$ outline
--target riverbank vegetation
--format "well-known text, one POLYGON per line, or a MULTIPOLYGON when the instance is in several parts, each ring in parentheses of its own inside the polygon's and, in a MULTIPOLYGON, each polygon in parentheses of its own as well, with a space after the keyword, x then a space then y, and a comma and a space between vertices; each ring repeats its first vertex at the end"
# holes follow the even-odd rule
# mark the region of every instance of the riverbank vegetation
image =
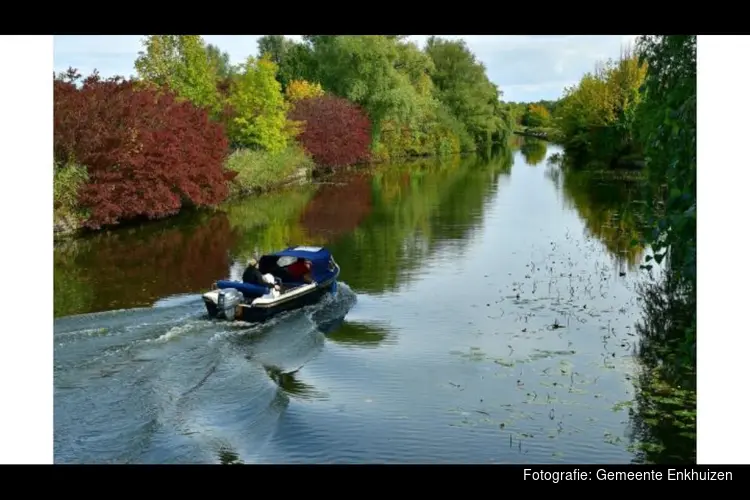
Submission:
POLYGON ((554 142, 559 142, 559 130, 555 127, 554 120, 555 114, 557 109, 558 101, 543 100, 530 103, 518 102, 514 102, 508 103, 511 116, 511 122, 514 133, 524 136, 547 140, 554 142))
POLYGON ((639 326, 642 340, 639 354, 644 370, 638 384, 644 388, 638 395, 638 411, 641 433, 656 443, 655 448, 643 451, 643 461, 656 462, 686 460, 694 463, 696 426, 696 290, 697 284, 696 221, 697 213, 696 180, 697 155, 696 130, 697 79, 696 74, 696 36, 647 36, 639 40, 640 58, 649 66, 642 92, 642 99, 632 131, 633 140, 642 148, 646 166, 647 210, 648 229, 641 241, 650 245, 653 253, 647 259, 664 268, 664 279, 643 288, 644 320, 639 326))
POLYGON ((643 267, 651 272, 657 264, 661 277, 640 290, 645 317, 638 327, 642 338, 638 353, 644 373, 639 379, 635 428, 642 442, 650 446, 640 450, 640 460, 647 462, 694 460, 695 444, 696 283, 696 264, 696 35, 639 36, 634 50, 624 51, 619 60, 603 63, 566 91, 557 105, 551 121, 565 150, 562 167, 575 171, 638 170, 641 174, 645 205, 637 209, 643 221, 643 230, 632 238, 631 246, 651 248, 643 267))
POLYGON ((142 51, 135 62, 136 77, 101 79, 96 73, 83 79, 74 69, 54 76, 55 210, 55 232, 84 228, 94 230, 127 222, 171 216, 186 207, 215 206, 231 197, 267 190, 320 169, 338 168, 360 163, 395 161, 413 157, 444 156, 488 150, 493 144, 506 142, 512 132, 510 106, 500 101, 501 93, 463 41, 450 41, 431 36, 422 50, 403 36, 305 36, 300 43, 274 34, 260 38, 257 55, 232 66, 228 55, 195 35, 155 35, 144 38, 142 51))
MULTIPOLYGON (((118 269, 104 274, 114 283, 132 282, 128 306, 147 304, 166 295, 203 287, 232 264, 225 249, 243 257, 293 241, 335 243, 355 289, 377 293, 405 283, 395 270, 407 268, 424 246, 404 243, 411 234, 433 235, 432 219, 461 218, 450 228, 462 228, 479 210, 465 201, 480 204, 498 174, 509 171, 510 159, 503 157, 492 170, 446 168, 459 160, 456 153, 480 152, 519 133, 521 153, 531 167, 545 161, 548 139, 564 146, 561 168, 548 171, 562 180, 562 194, 584 219, 587 227, 618 259, 619 274, 642 264, 643 249, 651 249, 643 267, 662 276, 640 290, 644 316, 639 326, 637 394, 631 413, 639 461, 653 463, 695 461, 696 263, 696 36, 644 36, 617 60, 601 64, 555 102, 502 103, 499 91, 463 43, 432 38, 422 50, 398 36, 306 36, 301 44, 275 35, 259 40, 259 56, 232 67, 226 54, 195 36, 153 36, 146 39, 134 80, 82 78, 73 71, 55 77, 55 225, 62 230, 97 229, 129 221, 164 218, 189 207, 223 204, 223 211, 191 215, 197 222, 180 229, 157 226, 139 228, 140 245, 157 249, 133 253, 126 233, 73 242, 56 252, 56 315, 124 305, 122 294, 91 293, 104 281, 79 263, 98 263, 90 269, 118 269), (400 162, 387 172, 352 173, 344 182, 246 201, 225 202, 325 170, 386 161, 400 162), (402 159, 429 156, 451 158, 443 165, 402 159), (154 280, 141 274, 169 265, 173 270, 154 280), (372 229, 383 220, 401 221, 387 232, 372 229), (191 273, 197 261, 214 263, 202 273, 191 273), (377 282, 364 274, 370 265, 381 270, 377 282), (617 185, 601 183, 614 177, 624 181, 617 185), (155 263, 143 267, 144 254, 155 263)), ((460 242, 465 234, 448 235, 460 242)))
MULTIPOLYGON (((649 245, 654 253, 646 258, 646 268, 651 270, 653 263, 664 264, 668 275, 694 301, 696 272, 696 36, 644 36, 639 38, 634 52, 625 52, 619 61, 610 61, 583 77, 579 84, 567 90, 557 107, 554 122, 561 132, 565 151, 564 166, 574 169, 614 169, 624 165, 624 158, 636 156, 643 162, 628 165, 642 168, 647 203, 646 211, 647 229, 632 243, 649 245)), ((694 326, 684 325, 688 343, 687 354, 694 351, 695 331, 694 326)))
POLYGON ((642 157, 643 147, 636 137, 635 131, 641 125, 635 122, 645 96, 641 89, 646 77, 647 65, 635 51, 624 50, 619 60, 600 63, 594 71, 585 75, 577 85, 567 89, 557 107, 555 124, 559 131, 559 137, 568 155, 575 165, 594 163, 604 167, 634 165, 633 159, 642 157))
MULTIPOLYGON (((639 36, 634 47, 623 50, 619 59, 600 63, 573 86, 566 89, 559 101, 509 104, 516 134, 553 140, 564 147, 564 156, 550 159, 550 175, 557 168, 565 168, 567 183, 588 183, 597 178, 617 176, 630 178, 628 185, 637 180, 644 204, 633 204, 628 211, 616 215, 602 213, 599 225, 616 232, 619 251, 624 254, 640 255, 641 249, 651 248, 641 267, 657 273, 657 278, 642 287, 640 294, 645 316, 639 326, 641 341, 638 354, 644 372, 638 380, 637 410, 634 414, 634 427, 640 443, 639 462, 694 461, 695 447, 696 282, 696 95, 696 35, 639 36), (632 252, 623 250, 622 243, 627 236, 632 252)), ((531 159, 534 155, 532 141, 524 154, 531 159)))

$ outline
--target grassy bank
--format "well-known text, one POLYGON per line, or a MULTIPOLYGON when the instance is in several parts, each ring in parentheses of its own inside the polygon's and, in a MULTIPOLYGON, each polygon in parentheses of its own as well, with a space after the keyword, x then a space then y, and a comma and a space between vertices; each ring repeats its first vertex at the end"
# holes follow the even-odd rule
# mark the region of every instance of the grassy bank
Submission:
POLYGON ((85 210, 78 204, 78 190, 89 180, 86 168, 75 164, 68 165, 55 165, 53 176, 53 222, 55 235, 70 235, 79 230, 86 218, 85 210))
POLYGON ((315 165, 312 160, 301 147, 295 144, 290 146, 278 153, 272 153, 265 151, 242 149, 235 150, 227 159, 226 167, 229 171, 238 173, 230 184, 230 197, 236 197, 257 194, 277 188, 296 181, 303 181, 309 179, 315 165))

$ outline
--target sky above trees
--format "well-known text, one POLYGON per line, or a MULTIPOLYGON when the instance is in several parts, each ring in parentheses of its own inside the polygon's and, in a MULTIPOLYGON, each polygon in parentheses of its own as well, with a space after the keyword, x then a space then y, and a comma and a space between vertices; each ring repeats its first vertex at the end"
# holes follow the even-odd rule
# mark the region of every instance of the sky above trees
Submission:
MULTIPOLYGON (((557 100, 565 87, 574 84, 599 61, 618 57, 622 48, 634 41, 634 35, 439 35, 448 39, 463 38, 476 57, 486 65, 488 77, 504 91, 504 100, 531 102, 543 99, 557 100)), ((141 46, 139 35, 67 35, 54 37, 54 71, 63 71, 72 65, 85 75, 97 68, 102 76, 122 75, 127 77, 135 74, 134 63, 141 46)), ((217 45, 229 54, 234 64, 241 62, 249 55, 257 55, 257 39, 262 35, 202 35, 207 43, 217 45)), ((409 37, 422 47, 429 35, 413 35, 409 37)), ((301 35, 286 35, 299 41, 301 35)))

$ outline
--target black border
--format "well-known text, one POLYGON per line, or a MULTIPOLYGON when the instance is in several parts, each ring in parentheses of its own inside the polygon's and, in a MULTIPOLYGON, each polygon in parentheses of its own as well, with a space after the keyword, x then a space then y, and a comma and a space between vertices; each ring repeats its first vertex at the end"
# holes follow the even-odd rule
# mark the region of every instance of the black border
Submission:
POLYGON ((669 34, 692 33, 705 34, 748 34, 747 25, 740 22, 741 16, 726 16, 724 11, 709 9, 700 13, 701 24, 686 22, 692 18, 681 15, 695 12, 694 8, 681 11, 653 7, 644 12, 626 9, 623 15, 611 13, 608 4, 535 3, 517 2, 498 4, 450 4, 438 10, 438 4, 430 4, 420 12, 403 4, 361 4, 356 2, 347 4, 288 4, 274 8, 266 8, 266 4, 246 3, 230 10, 227 3, 197 6, 182 13, 170 3, 132 4, 73 4, 57 12, 29 3, 14 5, 13 13, 2 17, 0 26, 5 34, 61 35, 66 34, 97 35, 134 34, 351 34, 520 35, 543 34, 573 35, 636 34, 650 33, 669 34))
MULTIPOLYGON (((184 492, 196 494, 198 488, 220 494, 223 484, 219 482, 206 483, 207 478, 197 476, 215 474, 222 479, 234 477, 247 481, 248 488, 242 491, 249 496, 282 494, 286 496, 296 491, 309 495, 318 494, 337 494, 357 497, 384 490, 392 495, 405 493, 397 481, 405 483, 419 483, 418 490, 419 496, 446 495, 449 484, 455 495, 469 495, 481 492, 485 496, 515 496, 521 494, 520 490, 512 491, 508 488, 516 482, 524 485, 584 488, 606 488, 613 493, 625 483, 640 483, 640 487, 666 482, 673 486, 707 481, 699 479, 687 480, 669 479, 669 471, 713 472, 715 476, 709 480, 713 487, 746 482, 750 479, 750 465, 529 465, 513 464, 491 465, 380 465, 370 464, 353 465, 341 464, 271 465, 260 464, 205 465, 108 464, 104 465, 42 465, 35 468, 47 468, 47 473, 60 474, 59 479, 73 481, 69 484, 78 494, 91 487, 101 495, 115 485, 115 491, 121 487, 136 487, 140 492, 157 494, 160 489, 173 495, 184 492), (109 480, 116 481, 102 492, 96 482, 104 486, 109 480), (543 472, 547 479, 534 478, 528 474, 543 472), (731 479, 721 480, 717 473, 731 473, 731 479), (612 473, 629 473, 630 477, 615 477, 612 473), (566 473, 570 476, 555 479, 553 475, 566 473), (609 473, 609 479, 603 479, 601 473, 609 473), (147 484, 141 482, 145 478, 153 479, 147 484)), ((24 470, 36 466, 20 465, 0 466, 5 479, 26 479, 26 489, 29 485, 28 476, 24 478, 24 470)))

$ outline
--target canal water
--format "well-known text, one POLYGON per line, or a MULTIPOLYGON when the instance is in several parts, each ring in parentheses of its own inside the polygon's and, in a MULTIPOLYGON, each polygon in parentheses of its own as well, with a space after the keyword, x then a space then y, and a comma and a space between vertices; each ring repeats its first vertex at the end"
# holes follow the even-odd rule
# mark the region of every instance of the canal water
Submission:
POLYGON ((630 181, 586 174, 565 175, 550 159, 560 148, 541 142, 530 142, 487 158, 468 157, 439 162, 432 160, 343 173, 319 183, 237 202, 209 211, 57 244, 55 251, 55 460, 59 463, 264 463, 268 462, 317 463, 555 463, 628 463, 636 456, 632 411, 638 362, 634 355, 640 310, 636 284, 643 279, 642 250, 629 244, 638 231, 636 186, 630 181), (238 278, 249 256, 301 243, 327 245, 341 266, 341 287, 318 304, 277 318, 262 326, 208 321, 199 295, 218 278, 238 278))

